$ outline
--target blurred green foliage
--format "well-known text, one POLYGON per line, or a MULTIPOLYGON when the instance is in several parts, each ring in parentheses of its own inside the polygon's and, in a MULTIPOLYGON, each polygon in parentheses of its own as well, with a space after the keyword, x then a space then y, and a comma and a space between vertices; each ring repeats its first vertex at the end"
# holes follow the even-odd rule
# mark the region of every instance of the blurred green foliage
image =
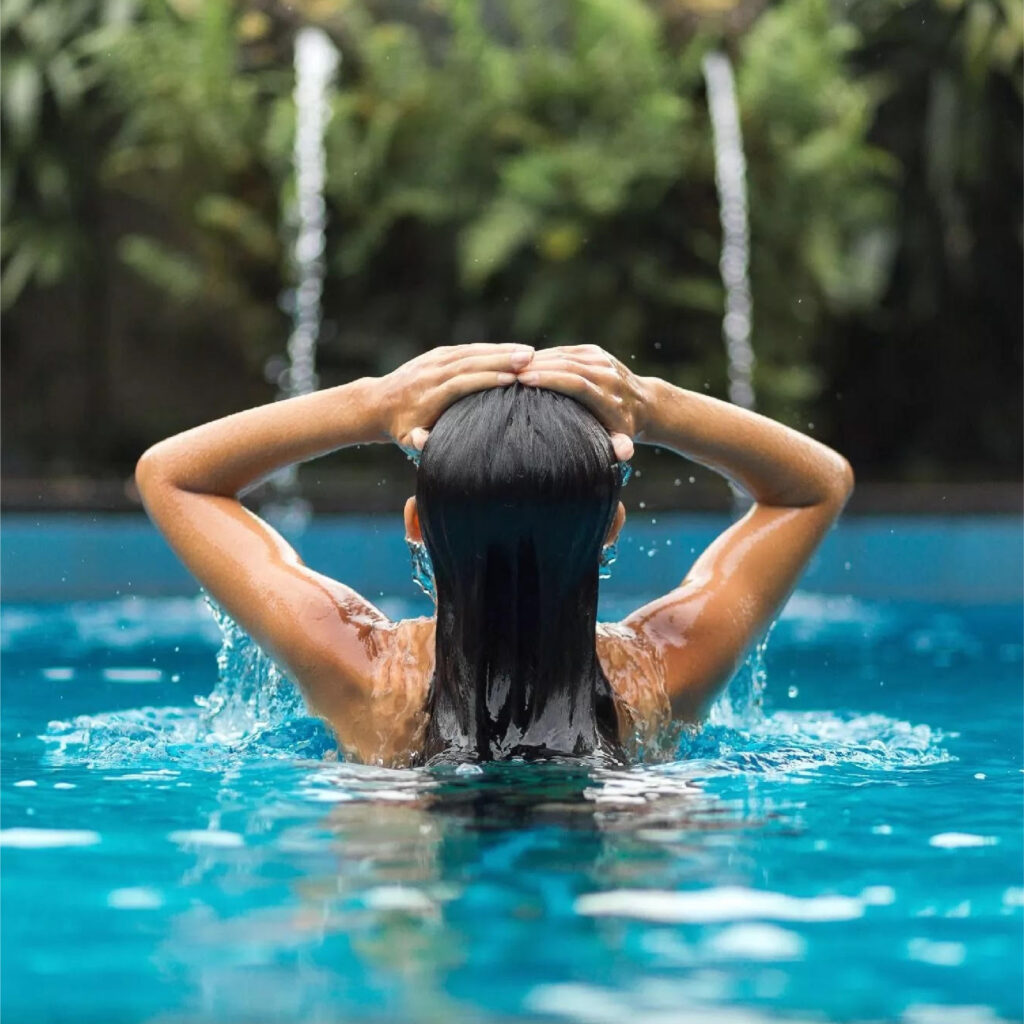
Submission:
POLYGON ((118 257, 166 299, 169 317, 174 306, 193 310, 205 308, 212 314, 229 317, 234 326, 232 335, 244 364, 258 371, 262 364, 261 353, 281 327, 274 300, 284 266, 277 192, 288 175, 286 165, 270 166, 265 141, 272 102, 288 94, 292 78, 287 64, 273 70, 245 69, 236 6, 219 0, 181 8, 154 1, 145 5, 129 32, 103 31, 91 43, 104 74, 103 100, 116 111, 116 129, 103 156, 102 171, 108 185, 159 211, 161 231, 124 233, 118 240, 118 257))
POLYGON ((75 172, 76 165, 90 162, 104 119, 88 101, 102 75, 83 42, 100 23, 127 29, 131 12, 122 4, 101 4, 91 0, 9 1, 0 10, 0 43, 4 49, 0 72, 0 107, 3 129, 0 200, 3 229, 0 247, 4 261, 0 298, 5 309, 15 303, 29 284, 45 287, 57 283, 88 250, 89 240, 83 228, 82 207, 88 203, 95 176, 75 172))
MULTIPOLYGON (((122 322, 119 352, 215 333, 247 379, 259 378, 266 357, 282 349, 288 325, 278 297, 288 287, 293 127, 291 39, 298 24, 315 21, 333 36, 343 56, 328 131, 329 268, 321 358, 324 382, 385 371, 423 348, 455 341, 514 338, 540 344, 597 342, 640 369, 719 394, 724 391, 718 209, 701 59, 711 47, 725 47, 736 67, 750 194, 757 392, 762 410, 820 433, 892 473, 943 473, 961 453, 943 459, 941 436, 924 429, 901 451, 869 429, 875 410, 850 403, 882 369, 869 360, 856 372, 865 346, 906 346, 916 309, 940 310, 952 330, 977 318, 970 286, 951 309, 949 280, 991 251, 1004 263, 999 285, 1019 307, 1012 276, 1020 261, 1019 170, 1004 128, 1020 109, 1021 23, 1009 0, 782 0, 764 9, 724 6, 711 16, 676 2, 655 6, 642 0, 516 0, 502 5, 449 0, 392 6, 370 0, 236 3, 218 0, 6 0, 0 22, 3 50, 3 306, 22 366, 37 312, 32 299, 56 287, 84 289, 109 305, 113 286, 143 291, 160 329, 122 322), (971 203, 980 191, 1006 207, 995 234, 979 222, 992 208, 971 203), (835 392, 870 425, 849 430, 835 392), (906 214, 916 195, 934 205, 915 219, 906 214), (95 264, 95 251, 108 242, 117 259, 95 264)), ((207 411, 182 404, 123 415, 82 457, 98 467, 207 411)), ((1015 408, 1004 383, 1018 356, 1012 316, 1000 325, 990 378, 1004 387, 997 409, 1015 408)), ((1004 471, 1018 451, 994 423, 973 435, 979 457, 1004 471)), ((134 386, 95 340, 111 320, 95 307, 92 355, 113 365, 104 387, 115 392, 134 386)), ((195 366, 183 360, 178 388, 187 390, 195 366)), ((31 464, 34 440, 28 435, 19 454, 31 464)), ((896 381, 889 381, 890 405, 904 400, 896 381)))
MULTIPOLYGON (((387 278, 409 251, 422 261, 414 282, 404 273, 390 326, 406 351, 425 340, 441 344, 452 331, 452 295, 465 321, 464 336, 497 334, 540 343, 594 342, 689 386, 721 389, 725 370, 718 326, 723 297, 718 275, 719 231, 711 135, 699 67, 715 36, 699 31, 679 45, 669 45, 652 10, 639 0, 589 1, 558 7, 539 2, 508 5, 500 23, 472 4, 434 5, 445 12, 444 43, 419 28, 350 14, 348 22, 361 72, 340 95, 331 132, 331 197, 338 215, 337 268, 357 309, 358 297, 392 292, 387 278)), ((894 162, 867 142, 876 89, 845 76, 843 62, 857 35, 848 24, 833 23, 825 0, 791 0, 760 18, 737 44, 740 92, 750 165, 759 383, 763 407, 780 415, 786 403, 813 397, 821 383, 806 357, 820 307, 858 306, 876 300, 885 278, 886 238, 894 162)), ((374 327, 356 312, 349 332, 371 336, 374 327)))

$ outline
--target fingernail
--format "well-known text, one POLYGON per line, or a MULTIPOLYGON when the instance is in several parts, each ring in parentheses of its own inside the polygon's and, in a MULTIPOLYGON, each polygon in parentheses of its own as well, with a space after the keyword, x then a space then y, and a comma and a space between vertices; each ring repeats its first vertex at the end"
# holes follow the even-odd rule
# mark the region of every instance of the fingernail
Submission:
POLYGON ((519 382, 526 385, 533 385, 537 383, 539 379, 539 374, 535 372, 528 372, 519 375, 518 378, 519 382))
POLYGON ((624 434, 617 434, 612 439, 613 449, 619 461, 627 461, 634 455, 634 446, 631 438, 624 434))
POLYGON ((533 349, 521 349, 514 351, 510 357, 510 362, 514 368, 522 368, 529 364, 533 356, 533 349))
POLYGON ((517 376, 513 373, 499 372, 497 375, 497 381, 499 385, 509 385, 515 383, 517 376))

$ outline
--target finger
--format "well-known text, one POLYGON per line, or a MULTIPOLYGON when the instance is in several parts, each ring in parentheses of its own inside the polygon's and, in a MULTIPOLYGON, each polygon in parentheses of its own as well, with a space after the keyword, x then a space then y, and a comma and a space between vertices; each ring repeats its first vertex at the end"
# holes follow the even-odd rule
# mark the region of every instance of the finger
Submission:
POLYGON ((429 431, 425 428, 421 427, 416 427, 411 430, 408 436, 409 442, 415 449, 422 451, 429 435, 429 431))
POLYGON ((532 346, 519 343, 473 343, 447 347, 438 351, 440 355, 439 361, 441 365, 447 365, 468 357, 521 353, 533 353, 532 346))
POLYGON ((603 422, 608 412, 604 394, 598 385, 581 373, 563 370, 531 369, 517 377, 520 383, 556 391, 577 399, 585 405, 603 422))
POLYGON ((611 440, 614 452, 619 461, 627 461, 634 455, 634 445, 632 440, 627 434, 616 432, 611 434, 611 440))
MULTIPOLYGON (((541 359, 538 353, 527 366, 526 372, 536 371, 568 373, 584 377, 602 389, 607 389, 617 377, 612 366, 586 363, 568 357, 541 359)), ((523 372, 518 376, 523 382, 523 372)))
POLYGON ((466 395, 495 387, 513 384, 517 379, 515 374, 507 372, 484 371, 474 373, 462 374, 452 377, 437 388, 435 394, 439 402, 438 415, 453 402, 466 395))
POLYGON ((533 354, 533 362, 546 368, 550 368, 558 364, 563 364, 582 368, 608 370, 613 369, 613 363, 608 359, 595 357, 585 354, 579 355, 563 350, 542 350, 533 354))
POLYGON ((582 346, 561 346, 540 350, 534 355, 537 360, 567 359, 583 365, 590 365, 609 366, 613 365, 613 358, 597 346, 586 345, 582 346))
POLYGON ((438 368, 438 382, 455 376, 492 370, 496 372, 517 372, 526 368, 529 364, 533 355, 532 350, 519 350, 495 352, 483 354, 468 355, 438 368))

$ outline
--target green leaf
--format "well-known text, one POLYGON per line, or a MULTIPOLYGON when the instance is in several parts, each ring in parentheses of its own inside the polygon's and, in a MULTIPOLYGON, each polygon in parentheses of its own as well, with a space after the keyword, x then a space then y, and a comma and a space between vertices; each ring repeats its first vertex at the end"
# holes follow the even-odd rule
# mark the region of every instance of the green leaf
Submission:
POLYGON ((12 132, 24 142, 35 136, 42 95, 42 85, 39 71, 30 58, 20 58, 3 66, 3 108, 12 132))
POLYGON ((234 197, 222 194, 214 194, 201 197, 195 208, 196 222, 201 226, 233 236, 250 255, 266 261, 274 260, 279 250, 277 235, 260 217, 258 211, 234 197))
POLYGON ((0 7, 0 30, 5 30, 20 23, 32 5, 33 0, 5 0, 0 7))
POLYGON ((465 229, 460 240, 460 267, 463 280, 471 287, 477 287, 502 268, 517 250, 534 235, 538 220, 538 212, 517 201, 500 198, 478 218, 465 229))
POLYGON ((7 262, 0 278, 0 309, 6 310, 12 307, 23 291, 36 270, 39 253, 30 241, 19 246, 7 262))
POLYGON ((203 277, 199 267, 192 258, 183 253, 174 251, 164 244, 146 236, 128 235, 121 239, 118 245, 118 254, 121 260, 146 280, 178 302, 194 301, 200 297, 203 291, 203 277))
POLYGON ((71 112, 78 102, 84 92, 85 84, 82 74, 67 52, 62 50, 52 56, 46 66, 46 76, 56 102, 65 115, 71 112))

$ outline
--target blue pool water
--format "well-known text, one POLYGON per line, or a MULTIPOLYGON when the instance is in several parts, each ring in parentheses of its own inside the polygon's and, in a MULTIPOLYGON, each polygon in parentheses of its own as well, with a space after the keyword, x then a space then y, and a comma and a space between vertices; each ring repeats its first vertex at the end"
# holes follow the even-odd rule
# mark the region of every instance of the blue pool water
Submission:
MULTIPOLYGON (((204 602, 185 587, 178 596, 135 596, 160 575, 158 555, 124 559, 125 536, 16 522, 4 578, 2 809, 2 1020, 16 1022, 482 1022, 899 1021, 909 1024, 1016 1021, 1022 1018, 1022 611, 1020 599, 993 585, 1007 534, 973 525, 909 525, 901 563, 898 524, 878 531, 897 556, 815 577, 790 601, 763 654, 739 675, 704 729, 684 737, 677 761, 616 771, 563 765, 413 772, 341 764, 331 759, 329 739, 267 662, 229 628, 226 639, 204 602), (964 598, 934 564, 946 552, 975 552, 992 567, 986 581, 963 577, 964 598), (81 586, 92 564, 103 587, 61 601, 61 577, 81 586), (23 578, 33 545, 46 580, 23 578)), ((683 562, 705 534, 666 522, 637 532, 603 599, 604 618, 616 618, 652 592, 668 538, 683 562)), ((383 557, 380 603, 393 615, 423 613, 412 583, 383 557)), ((400 552, 401 538, 348 524, 333 535, 400 552)), ((858 526, 822 554, 841 566, 858 526)))

